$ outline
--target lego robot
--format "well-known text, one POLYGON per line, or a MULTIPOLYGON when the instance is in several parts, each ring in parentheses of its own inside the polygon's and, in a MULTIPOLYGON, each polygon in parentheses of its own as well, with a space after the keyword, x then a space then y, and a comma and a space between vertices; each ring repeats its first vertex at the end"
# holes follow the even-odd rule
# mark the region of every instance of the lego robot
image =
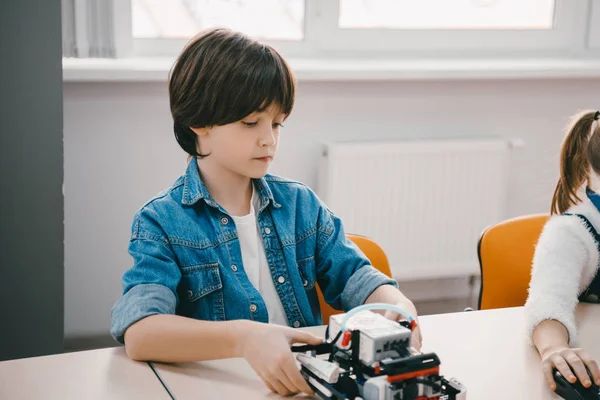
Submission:
POLYGON ((439 373, 440 360, 435 353, 421 354, 410 348, 410 341, 416 322, 402 310, 394 306, 382 304, 371 304, 355 308, 348 313, 331 316, 324 343, 317 345, 296 346, 291 349, 297 353, 297 359, 300 364, 300 371, 316 394, 322 399, 407 400, 466 400, 466 389, 458 380, 445 378, 439 373), (390 309, 407 317, 406 321, 391 321, 380 314, 372 312, 373 309, 390 309))

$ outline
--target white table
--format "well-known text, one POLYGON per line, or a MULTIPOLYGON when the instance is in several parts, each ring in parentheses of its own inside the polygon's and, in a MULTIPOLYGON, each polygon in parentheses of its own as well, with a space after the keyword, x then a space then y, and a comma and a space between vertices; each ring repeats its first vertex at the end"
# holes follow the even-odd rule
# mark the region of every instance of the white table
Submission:
POLYGON ((134 361, 128 358, 122 347, 22 359, 0 362, 0 399, 7 400, 57 399, 64 400, 124 399, 164 400, 170 397, 148 364, 134 361))
MULTIPOLYGON (((523 309, 518 308, 445 314, 419 317, 424 336, 423 351, 435 351, 441 359, 441 373, 449 377, 454 376, 467 387, 467 399, 497 400, 520 399, 534 400, 558 398, 545 385, 540 367, 539 356, 533 347, 529 347, 524 332, 524 318, 523 309)), ((205 398, 259 399, 278 397, 269 392, 260 379, 243 359, 230 359, 207 362, 178 364, 153 364, 177 400, 205 398)), ((580 304, 577 311, 580 333, 580 343, 594 357, 600 361, 600 343, 597 332, 600 327, 600 305, 580 304)), ((324 327, 308 328, 314 333, 322 335, 324 327)))

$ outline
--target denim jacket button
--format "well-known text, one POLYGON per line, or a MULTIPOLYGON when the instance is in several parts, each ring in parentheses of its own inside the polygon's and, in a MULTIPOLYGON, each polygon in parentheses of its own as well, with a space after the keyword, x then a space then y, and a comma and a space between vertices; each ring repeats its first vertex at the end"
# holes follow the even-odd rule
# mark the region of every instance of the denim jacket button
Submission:
POLYGON ((265 232, 268 236, 271 232, 270 228, 266 227, 268 228, 265 228, 265 232))
POLYGON ((307 287, 306 286, 308 285, 308 281, 306 280, 303 281, 303 286, 307 287))
POLYGON ((300 322, 298 321, 294 321, 293 324, 294 327, 296 328, 300 327, 300 322))
POLYGON ((255 304, 251 304, 250 306, 250 310, 251 312, 255 312, 257 310, 257 306, 255 304))
POLYGON ((590 294, 587 296, 587 300, 591 302, 598 302, 599 298, 597 295, 593 294, 590 294))
POLYGON ((221 219, 221 223, 224 225, 228 223, 228 219, 224 217, 221 219))
POLYGON ((285 281, 285 277, 281 276, 279 276, 278 281, 279 283, 283 284, 285 281))
POLYGON ((191 297, 193 296, 193 292, 190 290, 188 290, 187 293, 188 297, 192 298, 191 297))
POLYGON ((236 272, 237 270, 237 266, 236 265, 232 265, 231 267, 232 271, 236 272))

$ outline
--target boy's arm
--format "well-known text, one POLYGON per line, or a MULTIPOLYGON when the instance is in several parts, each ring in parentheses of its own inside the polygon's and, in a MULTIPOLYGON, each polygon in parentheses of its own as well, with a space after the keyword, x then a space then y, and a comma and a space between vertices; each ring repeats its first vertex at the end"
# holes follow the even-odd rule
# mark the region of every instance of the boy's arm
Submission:
POLYGON ((156 213, 151 209, 143 209, 134 219, 131 237, 128 250, 134 261, 133 267, 126 271, 122 279, 124 291, 122 296, 111 311, 111 335, 120 343, 125 344, 127 354, 133 359, 172 362, 179 362, 229 357, 238 355, 238 333, 244 334, 251 327, 243 323, 234 328, 231 322, 221 323, 196 320, 175 315, 179 300, 177 289, 181 279, 181 273, 176 256, 160 226, 156 213))
POLYGON ((289 344, 293 342, 319 344, 323 340, 306 332, 288 327, 245 320, 221 321, 203 321, 176 315, 164 314, 149 316, 135 323, 128 328, 125 334, 125 342, 127 355, 135 360, 146 361, 173 362, 186 362, 221 359, 235 357, 245 357, 251 363, 253 358, 264 360, 264 355, 252 357, 252 353, 261 353, 265 351, 272 353, 277 353, 275 343, 280 336, 285 337, 285 356, 289 350, 289 344))
POLYGON ((127 329, 124 336, 125 348, 129 358, 140 361, 177 362, 185 362, 220 359, 234 357, 240 357, 240 338, 245 337, 252 328, 252 321, 228 321, 218 322, 197 320, 176 315, 168 314, 155 314, 139 320, 127 329))
MULTIPOLYGON (((412 317, 416 319, 417 317, 417 311, 414 305, 401 291, 394 287, 389 285, 384 285, 379 287, 367 298, 366 303, 383 303, 396 305, 406 311, 412 317)), ((386 316, 392 319, 397 319, 402 317, 392 312, 386 312, 386 316)))
POLYGON ((387 299, 396 300, 401 297, 390 299, 388 289, 382 289, 375 295, 376 290, 383 286, 388 286, 396 292, 395 296, 402 295, 397 289, 397 282, 373 267, 368 259, 353 242, 346 238, 342 221, 326 207, 319 203, 319 214, 317 230, 316 269, 319 286, 323 293, 325 301, 333 307, 347 311, 365 303, 369 297, 373 295, 377 298, 381 297, 387 299))
MULTIPOLYGON (((377 288, 367 299, 366 303, 383 303, 396 305, 408 313, 417 321, 417 326, 413 331, 411 337, 411 346, 420 352, 422 345, 422 335, 418 318, 417 311, 413 303, 398 289, 389 285, 384 285, 377 288)), ((384 316, 389 319, 396 321, 405 318, 394 311, 386 310, 384 316)))
POLYGON ((111 334, 117 341, 124 343, 128 356, 136 360, 170 362, 181 362, 211 360, 233 357, 243 357, 272 391, 284 395, 300 392, 313 393, 296 366, 290 347, 292 343, 320 344, 322 339, 303 331, 284 326, 273 325, 246 320, 226 321, 203 321, 175 315, 178 302, 177 289, 182 275, 174 252, 163 234, 152 210, 147 210, 141 218, 139 213, 134 221, 129 250, 134 259, 134 266, 123 275, 124 294, 111 311, 111 334))
POLYGON ((285 326, 257 322, 246 320, 224 321, 201 321, 174 315, 154 315, 139 321, 130 327, 125 334, 127 354, 134 360, 169 362, 184 362, 220 359, 232 357, 243 357, 249 364, 270 390, 284 396, 300 392, 314 394, 300 373, 290 348, 292 343, 319 344, 324 340, 307 332, 285 326))
MULTIPOLYGON (((342 221, 325 207, 321 207, 318 230, 319 234, 317 258, 317 275, 319 279, 319 285, 327 302, 335 308, 341 308, 346 311, 363 304, 370 303, 380 303, 393 304, 398 306, 407 312, 418 322, 417 312, 413 303, 398 289, 398 285, 396 281, 374 268, 366 257, 355 244, 346 238, 342 221)), ((417 322, 417 327, 413 332, 411 339, 411 346, 420 351, 422 341, 420 328, 417 322)), ((397 320, 402 316, 387 310, 384 314, 388 319, 397 320)))

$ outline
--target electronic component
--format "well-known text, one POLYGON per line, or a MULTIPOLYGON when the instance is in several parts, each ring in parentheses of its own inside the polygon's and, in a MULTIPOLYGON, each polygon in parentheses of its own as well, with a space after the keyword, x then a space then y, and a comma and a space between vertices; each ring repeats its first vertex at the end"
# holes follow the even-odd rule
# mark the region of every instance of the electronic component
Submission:
POLYGON ((416 322, 400 308, 385 304, 370 304, 354 309, 348 313, 331 316, 325 342, 318 345, 305 345, 292 347, 292 351, 300 353, 297 358, 301 366, 301 373, 313 389, 322 399, 405 400, 466 400, 466 388, 454 378, 448 379, 439 374, 440 361, 435 353, 420 354, 410 348, 410 341, 416 322), (408 317, 406 321, 391 321, 380 314, 370 311, 374 309, 389 309, 408 317))

